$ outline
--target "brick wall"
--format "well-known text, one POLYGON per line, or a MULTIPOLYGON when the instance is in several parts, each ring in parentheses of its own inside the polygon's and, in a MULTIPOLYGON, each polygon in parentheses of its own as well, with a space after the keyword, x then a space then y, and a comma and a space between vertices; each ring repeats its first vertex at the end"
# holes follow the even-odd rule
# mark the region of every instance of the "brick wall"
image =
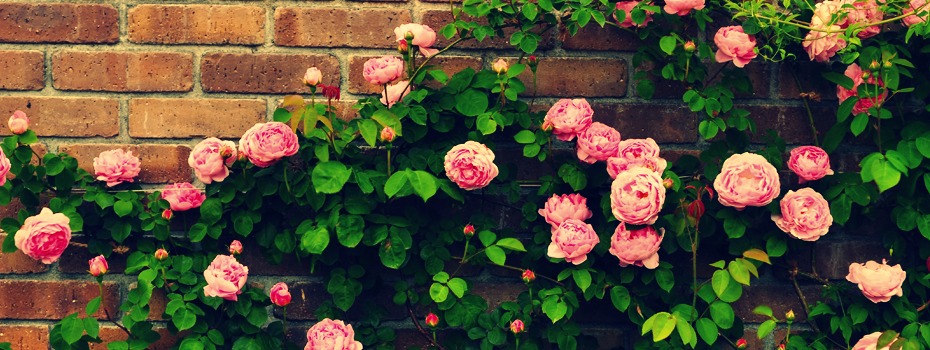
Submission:
MULTIPOLYGON (((141 181, 152 184, 195 180, 185 162, 192 146, 206 135, 236 139, 252 124, 265 120, 284 94, 308 92, 301 82, 304 69, 317 65, 324 73, 324 83, 341 85, 343 100, 350 102, 375 91, 360 75, 362 65, 369 57, 394 53, 393 28, 409 21, 423 22, 437 29, 450 19, 446 0, 398 0, 242 1, 196 0, 187 1, 117 0, 96 3, 38 0, 15 2, 3 0, 0 11, 0 117, 19 109, 27 113, 47 150, 72 153, 86 169, 101 150, 129 144, 144 164, 141 181)), ((587 97, 595 107, 595 119, 619 129, 624 137, 652 137, 677 154, 702 147, 696 131, 698 118, 680 103, 681 87, 659 82, 655 100, 647 101, 635 95, 631 58, 639 43, 633 35, 616 30, 588 27, 571 39, 549 32, 541 43, 537 98, 543 106, 559 97, 587 97)), ((14 349, 47 349, 49 325, 80 308, 98 292, 85 272, 87 255, 74 248, 58 263, 45 267, 18 253, 0 255, 0 341, 14 342, 14 349)), ((740 104, 749 107, 761 130, 776 128, 791 144, 809 143, 812 136, 790 67, 752 63, 746 70, 754 81, 754 92, 743 95, 740 104)), ((295 340, 301 337, 299 329, 310 324, 322 282, 303 276, 299 265, 269 266, 255 258, 244 257, 256 276, 249 279, 268 286, 281 279, 294 284, 295 340)), ((802 270, 814 264, 821 275, 841 280, 851 259, 864 260, 882 254, 880 245, 872 241, 844 241, 833 235, 813 245, 817 255, 833 257, 814 261, 799 259, 802 270)), ((498 57, 519 57, 500 38, 482 43, 467 43, 440 61, 449 73, 468 67, 485 66, 498 57)), ((776 313, 802 309, 791 286, 763 280, 736 307, 745 316, 760 302, 773 305, 776 313)), ((506 300, 526 288, 512 276, 496 271, 473 271, 483 281, 474 287, 497 301, 506 300)), ((584 320, 603 343, 622 348, 636 334, 617 330, 610 315, 593 312, 584 320)), ((114 316, 132 278, 118 275, 107 280, 107 308, 114 316)), ((829 123, 835 103, 830 86, 802 87, 822 94, 826 102, 814 106, 829 123)), ((401 314, 387 323, 398 328, 398 343, 422 341, 401 314)), ((104 338, 117 339, 122 333, 105 322, 104 338)), ((855 163, 855 158, 833 160, 841 169, 855 163)), ((532 90, 531 77, 526 72, 524 79, 532 90)), ((170 344, 170 335, 160 346, 170 344)), ((121 270, 115 257, 115 271, 121 270)))

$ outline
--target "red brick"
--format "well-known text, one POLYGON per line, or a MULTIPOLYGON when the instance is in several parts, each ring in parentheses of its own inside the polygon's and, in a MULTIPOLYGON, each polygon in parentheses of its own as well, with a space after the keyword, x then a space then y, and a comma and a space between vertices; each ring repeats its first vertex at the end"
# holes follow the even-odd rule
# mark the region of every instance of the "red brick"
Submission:
MULTIPOLYGON (((126 340, 128 336, 122 329, 114 326, 109 326, 107 322, 101 322, 100 333, 100 337, 103 342, 99 344, 91 343, 90 345, 90 349, 97 350, 103 350, 107 349, 107 343, 126 340)), ((177 335, 173 334, 165 328, 153 328, 161 337, 158 341, 149 345, 146 349, 151 350, 167 350, 172 348, 179 340, 177 335)))
MULTIPOLYGON (((610 58, 540 58, 537 72, 537 96, 556 96, 569 98, 592 97, 621 97, 626 95, 627 89, 627 64, 624 59, 610 58)), ((526 96, 532 95, 533 78, 531 70, 526 69, 519 77, 527 87, 526 96)))
MULTIPOLYGON (((88 261, 100 254, 93 254, 85 247, 72 245, 64 251, 58 262, 58 269, 60 272, 74 274, 87 274, 89 269, 88 261)), ((121 274, 125 270, 126 262, 126 255, 111 253, 107 259, 110 274, 121 274)), ((72 243, 86 244, 87 240, 83 237, 75 237, 72 241, 72 243)))
POLYGON ((65 51, 56 53, 52 57, 53 86, 57 89, 64 90, 113 91, 120 92, 190 91, 193 85, 193 55, 188 53, 146 52, 87 52, 65 51))
POLYGON ((31 43, 115 43, 119 40, 118 25, 118 12, 116 8, 110 5, 86 4, 47 4, 7 3, 0 5, 0 42, 31 43))
POLYGON ((60 146, 59 151, 70 155, 76 158, 82 168, 93 174, 93 159, 98 156, 101 152, 117 148, 127 149, 140 158, 141 168, 137 181, 144 183, 162 183, 185 182, 191 181, 191 172, 187 163, 187 159, 191 151, 190 147, 183 145, 157 144, 128 145, 122 144, 74 144, 60 146))
MULTIPOLYGON (((426 10, 421 13, 421 23, 429 26, 437 32, 437 39, 436 48, 442 48, 448 45, 458 37, 454 36, 451 40, 446 38, 438 32, 449 23, 452 23, 452 15, 448 9, 442 10, 426 10)), ((480 42, 475 39, 470 39, 461 42, 454 47, 462 49, 511 49, 515 48, 509 42, 511 35, 516 30, 508 28, 503 31, 503 36, 498 36, 486 38, 480 42)), ((554 47, 555 41, 551 33, 543 33, 541 41, 538 44, 538 50, 547 50, 554 47)), ((475 19, 466 17, 462 20, 473 20, 479 23, 486 23, 485 19, 475 19)), ((540 33, 543 27, 540 26, 535 32, 540 33)))
MULTIPOLYGON (((353 56, 349 56, 349 81, 347 91, 351 93, 362 94, 380 94, 383 90, 383 86, 376 86, 366 81, 363 75, 363 70, 365 62, 373 58, 382 57, 380 56, 353 56)), ((443 71, 450 77, 454 74, 466 68, 481 69, 481 58, 454 56, 440 56, 430 61, 430 65, 435 66, 434 69, 439 69, 443 71)))
POLYGON ((257 99, 188 99, 166 98, 136 98, 129 101, 129 130, 130 136, 138 138, 216 137, 225 138, 237 138, 256 123, 264 121, 266 113, 266 101, 257 99))
POLYGON ((265 9, 257 6, 231 5, 139 5, 129 10, 129 41, 141 43, 180 44, 225 44, 258 45, 264 43, 265 9))
POLYGON ((302 79, 307 69, 311 67, 317 67, 322 71, 323 77, 322 82, 326 84, 339 84, 341 80, 339 62, 333 55, 300 54, 235 54, 214 53, 203 56, 201 67, 201 83, 205 92, 266 93, 307 93, 310 89, 303 84, 302 79))
MULTIPOLYGON (((48 266, 40 262, 29 257, 20 251, 17 251, 12 253, 6 253, 0 252, 0 274, 21 274, 40 273, 48 270, 48 266)), ((0 242, 3 242, 7 238, 7 234, 3 233, 0 233, 0 242)))
POLYGON ((616 128, 624 139, 631 138, 652 138, 659 143, 692 143, 697 141, 697 121, 695 115, 682 105, 618 104, 596 104, 592 106, 594 110, 594 120, 616 128))
POLYGON ((40 51, 0 51, 0 71, 4 72, 0 77, 0 89, 9 90, 41 90, 44 86, 44 54, 40 51))
MULTIPOLYGON (((24 111, 30 119, 30 128, 40 136, 85 137, 92 137, 96 136, 107 137, 116 136, 119 132, 119 104, 117 100, 112 98, 29 97, 0 97, 0 116, 8 116, 18 109, 24 111)), ((0 134, 8 135, 10 131, 5 128, 0 128, 0 134)))
POLYGON ((328 47, 350 47, 395 48, 396 44, 393 28, 412 21, 409 11, 404 9, 378 9, 372 8, 353 10, 354 9, 294 8, 281 7, 275 10, 275 44, 279 46, 328 47))
MULTIPOLYGON (((57 320, 63 318, 72 313, 78 312, 83 316, 87 302, 99 295, 98 285, 89 277, 85 280, 61 281, 7 280, 0 280, 0 300, 5 300, 0 305, 0 319, 24 319, 33 320, 38 319, 57 320), (22 297, 24 292, 30 293, 28 297, 22 297)), ((119 288, 117 284, 110 282, 104 282, 104 289, 105 295, 102 307, 94 316, 100 319, 105 318, 104 309, 113 317, 117 317, 120 303, 119 288)))
POLYGON ((49 349, 49 327, 45 325, 0 325, 0 341, 11 343, 12 349, 21 350, 45 350, 49 349))
POLYGON ((618 51, 635 51, 642 45, 641 41, 636 34, 608 25, 603 28, 599 27, 596 23, 591 23, 578 31, 575 36, 571 36, 564 39, 562 47, 568 50, 618 51))

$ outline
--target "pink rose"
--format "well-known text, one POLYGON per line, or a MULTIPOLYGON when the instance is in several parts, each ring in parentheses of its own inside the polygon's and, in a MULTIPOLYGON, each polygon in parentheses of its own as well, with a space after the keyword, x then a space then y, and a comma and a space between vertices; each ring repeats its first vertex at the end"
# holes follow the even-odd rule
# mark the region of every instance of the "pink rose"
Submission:
POLYGON ((806 241, 815 241, 827 233, 833 221, 828 202, 824 199, 822 195, 810 188, 802 188, 795 192, 789 190, 780 202, 781 214, 773 214, 771 218, 781 230, 799 239, 806 241))
POLYGON ((519 319, 513 320, 509 327, 512 333, 517 334, 521 333, 525 331, 525 325, 523 321, 519 319))
POLYGON ((564 258, 567 262, 578 265, 586 261, 587 255, 599 241, 599 238, 591 225, 576 219, 567 219, 555 230, 551 234, 551 242, 548 248, 547 255, 552 258, 564 258))
POLYGON ((676 14, 680 16, 684 16, 689 14, 691 10, 700 10, 704 8, 705 4, 705 0, 666 0, 666 4, 663 9, 667 13, 672 14, 676 14))
POLYGON ((742 68, 758 55, 754 51, 756 44, 755 36, 745 34, 741 26, 727 26, 719 29, 714 37, 714 42, 718 48, 716 52, 715 58, 718 63, 722 63, 732 61, 736 67, 742 68))
POLYGON ((372 84, 379 85, 383 85, 394 81, 402 77, 404 70, 404 61, 397 57, 393 56, 385 56, 380 58, 372 58, 365 62, 363 69, 363 76, 365 80, 372 84))
POLYGON ((333 320, 326 318, 309 328, 307 334, 307 343, 304 350, 362 350, 362 344, 354 339, 355 334, 352 326, 346 324, 340 320, 333 320))
POLYGON ((234 301, 238 301, 238 295, 242 293, 241 289, 245 286, 248 276, 249 268, 241 264, 232 255, 217 255, 206 270, 204 272, 204 276, 207 284, 204 288, 204 295, 210 297, 219 297, 227 300, 234 301))
POLYGON ((99 277, 107 273, 109 269, 107 261, 103 255, 100 255, 93 258, 88 262, 89 266, 89 273, 95 277, 99 277))
POLYGON ((239 144, 239 152, 246 157, 254 164, 259 167, 268 167, 272 165, 282 158, 296 154, 299 148, 298 139, 294 131, 286 124, 279 122, 270 122, 266 123, 258 123, 248 130, 241 138, 239 144))
POLYGON ((595 122, 578 134, 578 140, 576 146, 576 152, 579 159, 585 163, 592 164, 598 161, 605 161, 609 158, 617 154, 621 136, 619 132, 615 129, 599 122, 595 122))
POLYGON ((570 141, 574 139, 577 134, 589 127, 592 123, 593 110, 587 101, 583 99, 561 99, 550 108, 546 115, 544 120, 552 126, 553 133, 559 140, 566 141, 570 141))
POLYGON ((494 163, 495 155, 488 147, 483 144, 473 141, 467 141, 466 143, 455 146, 447 152, 444 158, 444 167, 446 176, 461 188, 467 190, 472 190, 482 188, 488 185, 499 173, 498 167, 494 163))
MULTIPOLYGON (((882 20, 884 15, 879 6, 875 0, 844 0, 843 4, 850 4, 856 9, 852 10, 846 9, 847 13, 846 22, 846 28, 853 24, 864 24, 877 22, 882 20)), ((861 31, 857 33, 857 37, 864 39, 872 37, 880 33, 881 27, 877 25, 872 26, 864 27, 861 31)))
POLYGON ((502 58, 499 58, 498 60, 494 62, 492 66, 492 70, 500 75, 500 74, 504 74, 509 70, 509 66, 507 62, 507 61, 502 58))
MULTIPOLYGON (((841 86, 837 85, 837 97, 841 105, 847 99, 854 96, 858 96, 858 89, 860 85, 866 82, 863 78, 863 72, 858 64, 854 63, 847 67, 844 74, 852 80, 854 84, 852 89, 847 89, 841 86)), ((887 95, 887 90, 883 90, 879 97, 859 98, 852 110, 853 115, 868 112, 868 109, 883 102, 887 95)), ((869 73, 868 84, 883 86, 883 82, 877 79, 869 73)))
POLYGON ((808 33, 802 42, 802 46, 809 56, 812 61, 823 62, 827 62, 839 51, 845 48, 847 44, 845 40, 841 37, 842 29, 838 26, 833 25, 828 27, 822 27, 824 30, 831 31, 831 33, 813 30, 808 33))
POLYGON ((907 16, 902 20, 906 26, 911 26, 919 23, 926 22, 927 18, 927 13, 930 8, 926 6, 927 2, 926 0, 909 0, 909 7, 904 12, 905 14, 910 13, 911 15, 907 16))
POLYGON ((45 264, 50 264, 58 260, 70 242, 71 236, 70 219, 62 213, 54 213, 48 208, 43 208, 39 214, 27 218, 21 228, 15 233, 14 242, 16 247, 28 256, 45 264))
POLYGON ((381 96, 380 102, 389 108, 398 102, 402 101, 402 99, 413 89, 411 88, 408 89, 409 81, 403 80, 391 85, 387 85, 386 91, 382 91, 381 96))
POLYGON ((166 185, 161 194, 161 198, 169 202, 171 211, 184 211, 195 208, 198 208, 206 198, 206 195, 199 189, 189 183, 185 182, 183 183, 177 183, 166 185))
POLYGON ((243 251, 243 247, 242 243, 238 240, 233 240, 230 244, 229 249, 229 253, 232 255, 238 255, 242 253, 243 251))
POLYGON ((310 86, 315 86, 319 85, 322 79, 322 73, 317 67, 312 67, 307 70, 303 79, 304 84, 310 86))
POLYGON ((7 179, 7 175, 8 175, 11 169, 11 162, 0 148, 0 186, 2 186, 6 183, 7 179))
POLYGON ((11 116, 8 121, 8 126, 12 133, 17 135, 25 133, 29 127, 29 120, 27 116, 23 111, 17 110, 11 116))
POLYGON ((204 140, 197 144, 189 155, 188 162, 189 166, 193 168, 197 178, 205 184, 209 184, 215 181, 220 182, 224 180, 229 174, 228 166, 232 165, 238 157, 235 144, 231 141, 223 141, 217 138, 212 137, 204 140))
POLYGON ((830 161, 829 156, 822 148, 814 146, 803 146, 792 149, 787 165, 793 172, 799 176, 801 184, 802 182, 818 180, 828 175, 833 175, 834 171, 830 167, 830 161))
MULTIPOLYGON (((877 350, 878 341, 882 333, 883 332, 875 332, 864 336, 857 342, 853 346, 852 350, 877 350)), ((881 350, 890 350, 890 344, 880 349, 881 350)), ((897 339, 897 336, 892 342, 897 339)))
POLYGON ((292 298, 287 285, 283 282, 279 282, 272 287, 270 291, 270 296, 271 302, 275 305, 280 307, 284 307, 290 304, 292 298))
POLYGON ((645 168, 660 174, 662 174, 667 166, 667 161, 659 157, 660 148, 654 140, 650 138, 644 139, 628 139, 621 141, 618 145, 618 154, 607 159, 607 170, 611 178, 615 179, 618 173, 639 167, 645 168))
POLYGON ((397 43, 398 42, 404 41, 411 45, 419 47, 420 53, 428 57, 438 53, 438 49, 430 49, 436 42, 437 36, 434 30, 428 26, 414 23, 407 23, 395 28, 394 31, 397 43), (412 35, 412 40, 406 41, 406 37, 408 34, 412 35))
POLYGON ((587 206, 587 199, 579 194, 554 195, 548 199, 543 208, 538 210, 539 215, 543 217, 547 223, 551 225, 553 231, 557 230, 561 223, 568 219, 574 219, 582 221, 586 220, 592 217, 593 213, 587 206))
POLYGON ((96 179, 102 181, 106 181, 108 187, 112 187, 124 182, 133 182, 135 177, 139 175, 140 169, 140 162, 139 158, 133 155, 131 151, 123 151, 121 148, 112 150, 101 152, 98 157, 95 157, 93 163, 96 179))
POLYGON ((714 188, 718 194, 718 199, 721 204, 741 210, 748 206, 765 206, 778 196, 780 192, 780 180, 776 169, 762 156, 748 152, 733 155, 724 162, 721 170, 714 182, 714 188))
POLYGON ((864 264, 852 263, 849 268, 849 272, 845 279, 853 283, 857 283, 864 296, 874 303, 885 302, 889 302, 892 296, 903 296, 903 291, 901 287, 906 277, 906 272, 902 270, 900 265, 888 266, 885 260, 880 264, 874 261, 869 261, 864 264))
POLYGON ((392 127, 386 126, 381 130, 379 137, 382 142, 390 143, 393 142, 396 137, 396 134, 392 127))
POLYGON ((644 27, 652 21, 652 11, 644 11, 646 14, 645 20, 639 24, 635 24, 632 19, 632 11, 637 5, 641 3, 640 1, 621 1, 616 4, 616 11, 614 15, 615 22, 616 20, 619 26, 625 28, 630 28, 634 26, 640 27, 644 27), (616 14, 618 12, 623 12, 625 15, 624 20, 620 23, 616 14))
POLYGON ((642 168, 635 168, 619 173, 612 183, 610 197, 612 214, 621 222, 636 225, 649 225, 654 224, 665 201, 666 189, 660 176, 655 172, 642 168))
POLYGON ((621 222, 616 229, 611 239, 609 252, 620 260, 620 266, 625 267, 629 265, 643 266, 649 269, 654 269, 658 267, 659 263, 658 251, 664 238, 664 234, 660 234, 651 226, 646 226, 640 229, 631 231, 626 229, 625 223, 621 222))

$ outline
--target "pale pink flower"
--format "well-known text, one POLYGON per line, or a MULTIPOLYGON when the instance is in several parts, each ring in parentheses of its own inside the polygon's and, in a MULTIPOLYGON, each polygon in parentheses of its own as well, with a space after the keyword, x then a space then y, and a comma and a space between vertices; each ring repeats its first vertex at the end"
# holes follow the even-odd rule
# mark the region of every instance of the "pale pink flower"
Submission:
POLYGON ((234 240, 230 243, 229 248, 229 253, 232 255, 237 255, 242 254, 243 250, 243 246, 241 242, 238 240, 234 240))
POLYGON ((340 320, 333 320, 326 318, 316 324, 309 329, 307 333, 307 343, 304 350, 362 350, 362 344, 354 339, 355 333, 351 325, 346 324, 340 320))
POLYGON ((587 128, 577 135, 576 153, 579 159, 585 163, 592 164, 598 161, 606 161, 607 159, 616 155, 621 141, 621 135, 617 130, 602 123, 594 122, 587 128))
POLYGON ((268 167, 274 164, 282 158, 296 154, 299 148, 298 139, 296 133, 286 124, 280 122, 257 123, 254 126, 244 133, 239 142, 239 152, 250 160, 254 164, 259 167, 268 167))
POLYGON ((161 194, 161 198, 169 202, 171 211, 184 211, 195 208, 198 208, 206 198, 206 195, 199 189, 189 183, 185 182, 183 183, 177 183, 166 185, 161 194))
POLYGON ((827 62, 839 51, 843 49, 848 45, 841 35, 843 30, 839 26, 833 25, 828 27, 821 27, 825 30, 830 32, 813 30, 809 31, 802 42, 803 49, 808 53, 810 60, 820 62, 827 62))
POLYGON ((666 195, 666 189, 660 176, 656 173, 644 168, 634 168, 618 174, 611 184, 610 204, 612 213, 619 221, 635 225, 649 225, 654 224, 658 217, 658 213, 663 207, 666 195))
POLYGON ((210 297, 219 297, 227 300, 234 301, 238 301, 238 295, 242 293, 241 289, 245 286, 248 276, 249 268, 241 264, 232 255, 217 255, 210 265, 203 273, 207 284, 204 288, 204 295, 210 297))
MULTIPOLYGON (((853 345, 852 350, 890 350, 890 344, 880 349, 877 349, 878 341, 883 332, 875 332, 870 334, 866 335, 853 345)), ((892 340, 892 344, 897 338, 892 340)))
POLYGON ((666 13, 671 14, 676 14, 680 16, 684 16, 689 14, 693 10, 702 10, 705 6, 705 0, 666 0, 666 4, 663 9, 666 13))
POLYGON ((495 155, 488 147, 483 144, 473 141, 467 141, 466 143, 455 146, 447 152, 444 158, 444 167, 446 176, 461 188, 467 190, 479 189, 488 185, 499 173, 498 167, 494 163, 495 155))
POLYGON ((209 184, 215 181, 220 182, 224 180, 229 174, 229 170, 227 167, 232 165, 238 157, 235 143, 231 141, 223 141, 215 137, 211 137, 202 141, 195 146, 188 157, 188 165, 193 168, 197 178, 205 184, 209 184))
POLYGON ((432 46, 436 44, 437 36, 434 30, 428 26, 414 23, 407 23, 395 28, 394 31, 397 42, 405 41, 409 32, 414 37, 406 43, 417 46, 422 54, 427 57, 434 55, 439 51, 436 49, 432 49, 432 46))
POLYGON ((365 80, 372 84, 380 86, 394 81, 402 77, 404 72, 404 61, 395 56, 385 56, 378 58, 372 58, 365 62, 363 69, 363 76, 365 80))
POLYGON ((319 69, 315 67, 310 67, 306 72, 303 78, 304 84, 310 86, 315 86, 319 85, 322 79, 322 74, 319 69))
POLYGON ((629 265, 643 266, 649 269, 654 269, 658 267, 659 263, 659 258, 658 251, 665 235, 658 232, 651 226, 646 226, 640 229, 634 230, 627 230, 625 223, 621 222, 616 229, 611 239, 609 252, 620 260, 620 266, 625 267, 629 265))
POLYGON ((617 155, 607 159, 607 170, 609 175, 614 179, 621 172, 640 167, 648 169, 661 175, 667 166, 667 161, 659 157, 660 149, 656 142, 650 137, 645 139, 626 139, 619 142, 617 155))
POLYGON ((652 16, 653 12, 651 11, 644 11, 646 14, 645 20, 639 24, 635 24, 632 19, 632 10, 642 1, 619 1, 616 5, 616 10, 614 16, 615 21, 617 21, 619 26, 625 28, 630 28, 635 26, 640 27, 644 27, 653 20, 652 16), (621 23, 618 19, 617 12, 624 12, 625 14, 624 20, 621 23))
POLYGON ((103 255, 100 255, 95 257, 88 261, 89 267, 89 273, 95 277, 99 277, 107 273, 109 269, 107 261, 103 255))
POLYGON ((579 99, 561 99, 550 108, 546 115, 544 120, 552 126, 553 133, 559 140, 566 141, 570 141, 574 139, 577 134, 583 131, 592 124, 593 111, 590 105, 584 98, 579 99))
POLYGON ((926 21, 928 17, 927 13, 930 11, 930 6, 926 6, 928 2, 925 0, 909 0, 909 7, 903 12, 912 14, 908 16, 902 20, 906 26, 911 26, 915 24, 921 23, 926 21))
POLYGON ((26 255, 45 264, 50 264, 57 261, 69 244, 71 239, 72 233, 70 226, 70 219, 62 213, 54 213, 48 208, 43 208, 39 214, 27 218, 19 230, 15 233, 14 240, 15 246, 26 255))
POLYGON ((274 285, 271 289, 269 295, 272 303, 277 306, 284 307, 291 303, 292 297, 290 293, 287 285, 283 282, 279 282, 274 285))
MULTIPOLYGON (((847 99, 854 96, 858 96, 858 87, 867 81, 862 77, 864 73, 858 64, 852 62, 843 73, 854 82, 852 89, 847 89, 837 84, 837 97, 841 105, 847 99)), ((861 113, 867 113, 870 108, 883 102, 887 96, 887 90, 883 89, 879 97, 860 97, 853 107, 852 111, 853 115, 857 115, 861 113)), ((883 82, 879 79, 877 79, 869 73, 867 84, 883 86, 883 82)))
POLYGON ((765 206, 777 197, 780 192, 780 180, 776 169, 763 157, 757 154, 749 153, 744 153, 733 155, 724 162, 721 170, 714 182, 714 188, 717 192, 719 203, 741 210, 748 206, 765 206))
POLYGON ((140 169, 140 162, 139 158, 133 155, 131 151, 123 151, 121 148, 112 150, 101 152, 98 157, 95 157, 93 163, 94 170, 97 180, 105 181, 108 187, 112 187, 124 182, 133 182, 135 177, 139 175, 140 169))
POLYGON ((787 163, 789 169, 799 176, 801 184, 802 182, 818 180, 828 175, 833 175, 834 171, 830 167, 830 161, 829 156, 822 148, 814 146, 801 146, 791 150, 789 159, 787 163))
POLYGON ((828 203, 821 194, 809 188, 803 188, 796 191, 789 191, 780 201, 781 214, 772 214, 771 218, 781 230, 799 239, 806 241, 815 241, 828 232, 833 220, 828 203))
POLYGON ((543 208, 538 210, 538 214, 544 218, 546 222, 550 224, 553 231, 558 229, 562 222, 568 219, 574 219, 582 221, 586 220, 592 217, 593 213, 587 206, 587 199, 578 193, 559 195, 554 195, 548 199, 543 208))
POLYGON ((719 29, 714 36, 714 42, 718 48, 716 52, 715 58, 718 63, 722 63, 732 61, 736 67, 742 68, 758 55, 755 52, 756 41, 754 36, 746 34, 741 26, 727 26, 719 29))
POLYGON ((868 261, 864 264, 852 263, 849 268, 849 272, 846 278, 849 282, 856 283, 864 296, 874 303, 885 302, 890 301, 892 296, 903 296, 902 284, 906 278, 906 272, 898 265, 890 266, 884 261, 880 264, 874 261, 868 261))
POLYGON ((405 96, 412 90, 412 87, 408 89, 409 81, 404 80, 398 82, 394 84, 387 85, 386 91, 382 91, 381 96, 380 102, 386 106, 390 108, 398 102, 402 101, 405 96))
POLYGON ((567 262, 578 265, 586 261, 587 255, 599 241, 599 238, 591 225, 576 219, 567 219, 555 230, 551 234, 551 241, 547 251, 547 255, 552 258, 564 258, 567 262))
POLYGON ((12 165, 10 160, 5 154, 1 148, 0 151, 0 186, 2 186, 6 183, 7 179, 7 175, 9 174, 12 165))
POLYGON ((25 133, 29 127, 29 119, 24 111, 16 110, 11 116, 8 121, 8 126, 12 133, 17 135, 25 133))

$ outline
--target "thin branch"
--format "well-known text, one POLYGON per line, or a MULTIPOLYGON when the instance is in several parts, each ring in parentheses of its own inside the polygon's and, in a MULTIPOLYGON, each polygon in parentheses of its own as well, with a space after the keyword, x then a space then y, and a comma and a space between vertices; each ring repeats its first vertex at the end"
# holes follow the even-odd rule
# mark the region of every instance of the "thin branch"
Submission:
POLYGON ((431 337, 429 332, 422 327, 419 323, 416 316, 413 311, 408 299, 406 306, 407 311, 410 318, 413 323, 421 335, 433 346, 440 350, 445 350, 445 348, 431 337))

